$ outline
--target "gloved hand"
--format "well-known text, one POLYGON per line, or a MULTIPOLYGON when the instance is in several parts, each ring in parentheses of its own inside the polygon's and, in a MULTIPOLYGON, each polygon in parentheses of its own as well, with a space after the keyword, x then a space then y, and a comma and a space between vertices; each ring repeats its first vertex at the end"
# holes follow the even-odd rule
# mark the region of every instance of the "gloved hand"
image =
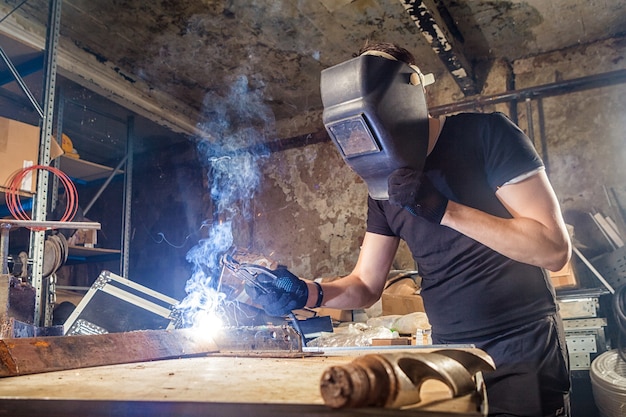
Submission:
POLYGON ((410 168, 400 168, 391 173, 388 179, 388 187, 389 199, 391 203, 402 207, 415 216, 422 217, 433 223, 439 224, 445 212, 449 200, 437 190, 427 176, 421 172, 410 168))
POLYGON ((308 288, 305 282, 297 277, 286 269, 283 268, 272 271, 277 278, 275 279, 269 275, 259 274, 255 279, 266 291, 246 282, 244 288, 249 297, 257 304, 261 305, 266 313, 271 316, 283 316, 287 315, 293 310, 303 308, 306 304, 308 296, 308 288))

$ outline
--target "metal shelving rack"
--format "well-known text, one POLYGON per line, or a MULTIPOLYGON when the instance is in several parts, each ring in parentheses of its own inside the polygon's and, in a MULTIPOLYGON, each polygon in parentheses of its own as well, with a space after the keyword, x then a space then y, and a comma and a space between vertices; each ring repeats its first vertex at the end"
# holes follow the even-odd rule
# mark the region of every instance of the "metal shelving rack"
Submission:
MULTIPOLYGON (((44 108, 40 115, 42 119, 40 135, 39 165, 50 165, 50 149, 53 126, 53 122, 57 68, 56 54, 58 43, 60 28, 62 0, 51 0, 49 5, 48 26, 46 37, 44 68, 44 108)), ((50 301, 50 285, 49 280, 43 280, 43 264, 45 235, 44 231, 31 231, 30 257, 33 261, 32 276, 32 284, 35 289, 34 325, 46 326, 52 322, 52 313, 53 305, 50 301)), ((34 199, 33 214, 33 221, 45 221, 47 212, 48 173, 45 172, 37 176, 36 194, 34 199)))
MULTIPOLYGON (((39 165, 50 165, 51 157, 50 153, 55 111, 55 101, 57 66, 57 51, 61 20, 61 10, 62 0, 50 0, 49 5, 47 30, 45 48, 43 96, 43 109, 28 88, 4 51, 0 47, 0 56, 6 63, 20 87, 24 92, 41 118, 39 165)), ((32 261, 32 284, 36 294, 33 316, 33 322, 35 326, 49 326, 52 322, 52 312, 54 304, 55 287, 49 278, 43 279, 43 263, 45 238, 45 231, 33 231, 30 238, 29 257, 32 261)), ((122 226, 123 230, 120 269, 122 275, 127 277, 129 266, 131 203, 130 198, 132 187, 132 156, 134 120, 132 116, 127 119, 127 151, 125 175, 123 218, 122 226)), ((32 218, 34 224, 46 224, 49 183, 49 176, 47 171, 43 171, 37 177, 36 191, 34 195, 32 218)), ((58 115, 58 136, 62 137, 62 109, 58 115)), ((53 194, 53 201, 57 195, 53 194)))
MULTIPOLYGON (((119 273, 124 277, 128 277, 129 267, 130 239, 131 209, 131 200, 127 197, 132 195, 132 180, 134 137, 134 116, 129 116, 124 120, 110 114, 98 112, 102 117, 125 124, 126 128, 126 154, 116 167, 112 168, 80 159, 76 159, 62 156, 54 161, 55 165, 75 180, 80 180, 88 183, 97 180, 106 179, 90 202, 83 209, 83 215, 87 214, 95 202, 117 174, 123 171, 124 177, 124 183, 122 217, 122 238, 120 244, 120 262, 119 273)), ((57 137, 62 138, 63 121, 62 117, 66 101, 61 95, 58 108, 57 137)), ((93 250, 95 256, 106 253, 111 254, 115 252, 110 250, 93 250)), ((81 250, 82 255, 88 255, 89 250, 81 250)), ((58 189, 56 185, 51 188, 55 194, 58 189)), ((56 196, 53 196, 53 204, 56 204, 56 196)), ((55 176, 54 180, 59 181, 55 176)))

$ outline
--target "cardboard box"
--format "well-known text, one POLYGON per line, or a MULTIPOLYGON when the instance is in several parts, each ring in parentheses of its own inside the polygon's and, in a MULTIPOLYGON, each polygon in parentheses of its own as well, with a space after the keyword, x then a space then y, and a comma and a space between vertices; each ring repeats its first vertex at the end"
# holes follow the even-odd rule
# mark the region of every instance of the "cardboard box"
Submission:
MULTIPOLYGON (((0 187, 7 188, 9 185, 10 180, 15 173, 24 168, 38 164, 40 133, 40 127, 34 126, 13 120, 0 117, 0 187)), ((34 193, 36 189, 36 173, 34 171, 24 178, 20 189, 25 192, 34 193)), ((51 160, 63 154, 63 151, 60 146, 55 140, 51 140, 51 160)))
POLYGON ((372 346, 394 346, 409 345, 413 345, 411 337, 399 337, 397 338, 392 338, 382 339, 372 338, 372 346))
POLYGON ((406 276, 390 283, 384 291, 382 297, 382 312, 383 316, 390 315, 404 315, 416 312, 425 312, 422 298, 419 294, 420 288, 411 276, 406 276))
POLYGON ((332 320, 342 322, 350 322, 354 321, 353 312, 352 310, 343 310, 331 308, 323 307, 316 309, 318 316, 330 316, 332 320))
POLYGON ((68 245, 73 246, 82 246, 90 248, 95 248, 97 245, 97 230, 93 229, 78 229, 74 234, 67 239, 68 245))
POLYGON ((573 266, 572 261, 569 261, 561 270, 554 272, 550 271, 550 278, 553 285, 555 289, 574 288, 578 286, 578 284, 573 266))

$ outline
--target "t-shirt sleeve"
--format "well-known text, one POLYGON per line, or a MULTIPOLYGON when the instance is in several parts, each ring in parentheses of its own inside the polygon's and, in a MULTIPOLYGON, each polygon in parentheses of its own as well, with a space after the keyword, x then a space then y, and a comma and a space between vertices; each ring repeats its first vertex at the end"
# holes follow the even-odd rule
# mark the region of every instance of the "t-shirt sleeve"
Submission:
POLYGON ((543 163, 532 143, 522 130, 517 126, 502 113, 493 113, 490 118, 488 128, 484 138, 487 142, 485 146, 485 167, 490 187, 494 190, 511 180, 527 173, 543 168, 543 163))
POLYGON ((396 236, 391 230, 388 223, 381 202, 368 197, 367 231, 372 233, 389 236, 396 236))

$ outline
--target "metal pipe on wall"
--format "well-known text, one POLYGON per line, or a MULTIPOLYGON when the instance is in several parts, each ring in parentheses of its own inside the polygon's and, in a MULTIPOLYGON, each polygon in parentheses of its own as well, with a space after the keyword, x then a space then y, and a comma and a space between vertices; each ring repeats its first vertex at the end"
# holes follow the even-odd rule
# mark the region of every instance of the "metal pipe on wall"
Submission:
POLYGON ((521 100, 525 100, 528 126, 528 136, 536 147, 532 112, 532 100, 536 99, 538 103, 539 129, 539 138, 542 156, 547 173, 550 167, 549 158, 545 136, 545 122, 542 98, 561 95, 591 89, 626 83, 626 69, 614 71, 541 85, 492 95, 479 97, 445 105, 433 107, 429 109, 431 115, 440 116, 487 105, 491 105, 505 102, 516 103, 521 100))
POLYGON ((535 147, 536 147, 534 132, 533 120, 532 109, 532 102, 530 98, 526 98, 525 100, 526 108, 527 122, 528 136, 535 147))
POLYGON ((596 88, 625 83, 626 81, 626 69, 623 69, 614 71, 567 80, 516 90, 509 91, 487 96, 483 96, 444 105, 431 107, 429 110, 431 115, 436 116, 443 115, 479 107, 518 100, 535 99, 542 97, 556 96, 579 91, 596 88))
POLYGON ((548 150, 548 145, 546 140, 545 127, 545 117, 543 105, 543 99, 539 98, 537 101, 538 123, 539 125, 539 136, 541 143, 541 153, 543 161, 545 166, 546 172, 550 173, 550 166, 548 150))

